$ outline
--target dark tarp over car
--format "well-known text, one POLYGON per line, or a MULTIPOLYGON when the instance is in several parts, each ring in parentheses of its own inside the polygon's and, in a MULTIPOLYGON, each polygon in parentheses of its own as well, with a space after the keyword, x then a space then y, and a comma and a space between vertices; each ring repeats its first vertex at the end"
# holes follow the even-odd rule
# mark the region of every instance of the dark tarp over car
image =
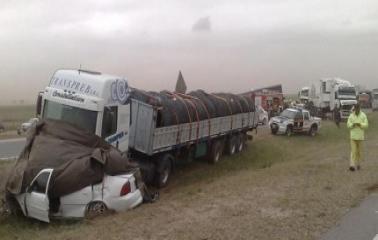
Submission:
POLYGON ((40 171, 45 168, 50 168, 54 169, 52 177, 50 181, 49 197, 56 198, 79 190, 87 186, 101 182, 103 178, 104 174, 113 175, 129 172, 137 166, 133 164, 116 149, 97 136, 60 121, 48 120, 39 123, 30 131, 27 137, 27 142, 10 175, 6 187, 7 193, 16 194, 24 192, 26 188, 40 171))

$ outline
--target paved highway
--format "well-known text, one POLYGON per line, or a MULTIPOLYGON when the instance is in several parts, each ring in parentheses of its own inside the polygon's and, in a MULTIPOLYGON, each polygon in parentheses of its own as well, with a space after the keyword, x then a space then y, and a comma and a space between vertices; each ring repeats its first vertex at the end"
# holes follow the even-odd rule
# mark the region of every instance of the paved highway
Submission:
POLYGON ((353 209, 344 216, 339 225, 329 231, 321 240, 378 240, 378 194, 372 194, 361 203, 358 207, 353 209))
POLYGON ((16 157, 18 156, 25 144, 26 140, 25 138, 18 138, 14 139, 0 140, 0 159, 16 157))

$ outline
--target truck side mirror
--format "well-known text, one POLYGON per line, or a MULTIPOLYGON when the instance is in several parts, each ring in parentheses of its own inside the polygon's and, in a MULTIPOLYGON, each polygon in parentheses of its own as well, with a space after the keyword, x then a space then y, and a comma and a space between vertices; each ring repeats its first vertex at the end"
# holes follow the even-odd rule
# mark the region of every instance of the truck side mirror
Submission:
POLYGON ((40 92, 37 97, 36 106, 36 115, 39 116, 41 115, 42 107, 42 92, 40 92))

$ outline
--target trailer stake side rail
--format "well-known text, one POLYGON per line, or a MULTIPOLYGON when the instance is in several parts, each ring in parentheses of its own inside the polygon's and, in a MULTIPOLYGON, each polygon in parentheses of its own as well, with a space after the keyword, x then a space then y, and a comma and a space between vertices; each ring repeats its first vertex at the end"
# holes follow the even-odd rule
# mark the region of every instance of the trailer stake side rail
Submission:
POLYGON ((211 138, 242 131, 247 131, 256 128, 258 121, 256 111, 252 112, 236 114, 227 116, 208 119, 194 122, 156 128, 157 110, 155 107, 137 100, 133 99, 131 105, 131 122, 129 144, 130 147, 138 151, 148 155, 152 155, 156 153, 170 150, 185 145, 191 144, 211 138))

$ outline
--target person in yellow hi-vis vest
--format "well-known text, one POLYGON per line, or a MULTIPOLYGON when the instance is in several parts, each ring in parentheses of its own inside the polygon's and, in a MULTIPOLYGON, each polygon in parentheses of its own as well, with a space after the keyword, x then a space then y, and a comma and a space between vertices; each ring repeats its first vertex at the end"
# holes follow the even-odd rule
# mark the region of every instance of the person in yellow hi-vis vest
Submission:
POLYGON ((350 166, 349 170, 351 171, 355 171, 355 169, 359 170, 360 168, 360 163, 362 159, 362 151, 363 153, 362 147, 362 143, 365 139, 364 132, 364 130, 368 128, 368 120, 365 114, 360 109, 360 105, 356 104, 354 108, 354 110, 350 115, 347 122, 347 126, 350 130, 351 148, 351 153, 350 166))

